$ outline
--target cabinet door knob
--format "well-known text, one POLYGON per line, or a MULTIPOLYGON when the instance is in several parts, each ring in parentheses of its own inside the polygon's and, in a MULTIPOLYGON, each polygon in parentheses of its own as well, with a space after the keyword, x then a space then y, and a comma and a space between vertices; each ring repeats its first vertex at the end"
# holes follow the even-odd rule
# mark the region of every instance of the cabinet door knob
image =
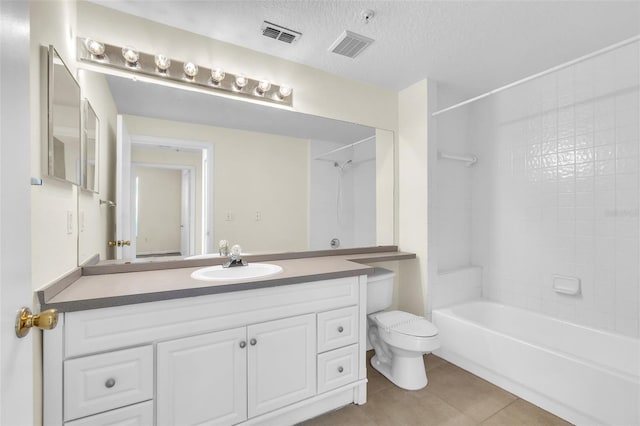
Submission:
POLYGON ((254 346, 257 344, 257 340, 254 338, 253 337, 250 341, 250 343, 253 347, 254 346))
POLYGON ((338 332, 341 333, 345 330, 344 329, 343 326, 339 326, 338 328, 338 332))
POLYGON ((338 372, 341 373, 344 371, 343 367, 341 366, 338 367, 338 372))
POLYGON ((246 347, 246 343, 245 341, 241 341, 239 344, 240 348, 244 348, 246 347))
POLYGON ((114 378, 109 378, 105 383, 105 387, 107 388, 111 388, 115 386, 116 382, 114 378))

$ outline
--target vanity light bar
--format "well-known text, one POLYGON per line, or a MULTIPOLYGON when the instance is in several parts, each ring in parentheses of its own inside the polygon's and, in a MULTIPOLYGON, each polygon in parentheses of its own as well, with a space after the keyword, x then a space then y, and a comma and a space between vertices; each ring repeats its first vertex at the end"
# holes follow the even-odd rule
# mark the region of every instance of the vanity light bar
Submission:
POLYGON ((197 65, 192 62, 184 62, 169 58, 161 54, 151 54, 140 52, 129 46, 121 47, 104 43, 91 39, 78 37, 78 59, 85 62, 141 74, 162 80, 166 80, 187 85, 194 85, 214 91, 222 91, 229 95, 241 97, 288 106, 292 105, 292 88, 285 85, 277 85, 263 79, 252 79, 241 74, 232 74, 218 67, 214 68, 209 68, 197 65))

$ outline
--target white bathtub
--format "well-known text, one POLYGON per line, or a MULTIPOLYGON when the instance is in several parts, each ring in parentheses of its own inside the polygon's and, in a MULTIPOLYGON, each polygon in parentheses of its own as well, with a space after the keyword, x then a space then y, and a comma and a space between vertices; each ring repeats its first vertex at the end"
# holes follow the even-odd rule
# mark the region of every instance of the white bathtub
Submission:
POLYGON ((435 352, 439 356, 573 423, 580 425, 616 425, 623 426, 640 425, 640 340, 601 331, 554 319, 530 311, 479 300, 432 311, 432 317, 440 332, 442 348, 435 352))

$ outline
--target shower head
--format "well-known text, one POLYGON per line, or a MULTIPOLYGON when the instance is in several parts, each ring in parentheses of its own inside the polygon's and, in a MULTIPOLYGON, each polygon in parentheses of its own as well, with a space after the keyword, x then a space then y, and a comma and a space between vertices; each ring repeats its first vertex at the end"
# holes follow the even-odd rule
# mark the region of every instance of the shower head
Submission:
POLYGON ((334 167, 338 168, 341 170, 343 170, 345 166, 346 166, 352 162, 351 158, 350 160, 347 160, 341 164, 336 161, 334 163, 334 167))

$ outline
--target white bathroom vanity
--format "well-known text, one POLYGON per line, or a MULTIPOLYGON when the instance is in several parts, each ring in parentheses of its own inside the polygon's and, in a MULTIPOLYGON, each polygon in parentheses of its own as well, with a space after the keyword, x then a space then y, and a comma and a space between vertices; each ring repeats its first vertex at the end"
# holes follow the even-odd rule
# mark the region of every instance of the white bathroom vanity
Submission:
POLYGON ((366 282, 370 267, 336 257, 278 261, 285 271, 264 281, 210 283, 191 279, 192 268, 84 276, 53 297, 44 307, 57 307, 61 310, 58 327, 44 334, 44 425, 172 425, 293 424, 351 403, 366 403, 366 282))

